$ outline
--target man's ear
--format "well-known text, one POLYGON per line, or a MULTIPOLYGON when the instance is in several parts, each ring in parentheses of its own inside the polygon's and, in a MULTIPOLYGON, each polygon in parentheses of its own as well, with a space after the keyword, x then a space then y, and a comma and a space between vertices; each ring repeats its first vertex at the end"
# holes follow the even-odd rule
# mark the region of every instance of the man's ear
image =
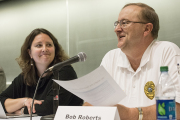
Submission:
POLYGON ((153 29, 153 24, 151 23, 147 23, 144 31, 144 36, 146 36, 150 34, 151 34, 151 32, 153 29))
POLYGON ((32 58, 31 54, 31 50, 29 48, 27 51, 30 57, 31 58, 32 58))

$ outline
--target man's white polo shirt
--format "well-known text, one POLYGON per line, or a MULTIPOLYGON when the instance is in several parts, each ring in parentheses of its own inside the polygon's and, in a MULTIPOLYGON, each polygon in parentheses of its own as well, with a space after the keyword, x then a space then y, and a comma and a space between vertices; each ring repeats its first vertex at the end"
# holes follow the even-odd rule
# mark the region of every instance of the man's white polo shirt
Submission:
MULTIPOLYGON (((155 85, 156 86, 160 76, 160 66, 168 66, 169 70, 169 73, 172 79, 172 84, 173 82, 176 86, 178 84, 178 80, 177 65, 176 55, 179 55, 180 53, 179 47, 173 43, 165 41, 158 41, 154 40, 148 47, 142 57, 140 65, 136 71, 133 70, 125 54, 119 48, 109 51, 104 57, 102 61, 101 66, 102 64, 105 68, 114 79, 117 83, 125 92, 127 96, 126 98, 121 101, 118 103, 129 107, 143 107, 152 105, 156 103, 155 98, 155 96, 152 100, 146 96, 144 89, 145 86, 147 82, 152 81, 155 85)), ((177 92, 176 101, 180 103, 180 94, 178 93, 177 92)))

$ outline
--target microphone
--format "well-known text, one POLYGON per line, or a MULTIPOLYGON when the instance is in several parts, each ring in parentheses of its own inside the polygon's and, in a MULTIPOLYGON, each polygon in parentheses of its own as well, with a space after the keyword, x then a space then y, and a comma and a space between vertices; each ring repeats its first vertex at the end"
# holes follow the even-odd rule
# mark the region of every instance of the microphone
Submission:
POLYGON ((49 72, 50 71, 56 71, 67 65, 68 65, 78 62, 84 62, 85 61, 87 57, 85 53, 83 52, 78 53, 76 56, 75 56, 65 61, 58 63, 51 67, 46 70, 45 73, 49 72))
MULTIPOLYGON (((33 98, 31 107, 30 120, 32 120, 32 112, 34 101, 36 95, 37 89, 39 85, 39 83, 41 79, 42 76, 46 73, 50 71, 55 71, 59 70, 64 66, 72 64, 78 62, 83 62, 85 61, 87 57, 85 53, 83 52, 78 53, 76 56, 75 56, 65 61, 58 63, 44 71, 44 72, 40 77, 37 83, 35 91, 33 98)), ((54 120, 54 116, 55 114, 51 115, 49 115, 48 117, 48 115, 44 117, 43 115, 41 118, 41 120, 54 120)), ((53 110, 54 112, 54 109, 53 110)))

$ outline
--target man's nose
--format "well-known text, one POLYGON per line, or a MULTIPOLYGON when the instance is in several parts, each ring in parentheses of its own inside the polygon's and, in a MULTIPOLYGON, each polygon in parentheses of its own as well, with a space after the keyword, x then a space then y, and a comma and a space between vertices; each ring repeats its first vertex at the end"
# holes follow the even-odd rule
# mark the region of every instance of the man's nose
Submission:
POLYGON ((122 29, 120 25, 121 24, 119 24, 115 27, 114 32, 118 32, 123 30, 122 29))

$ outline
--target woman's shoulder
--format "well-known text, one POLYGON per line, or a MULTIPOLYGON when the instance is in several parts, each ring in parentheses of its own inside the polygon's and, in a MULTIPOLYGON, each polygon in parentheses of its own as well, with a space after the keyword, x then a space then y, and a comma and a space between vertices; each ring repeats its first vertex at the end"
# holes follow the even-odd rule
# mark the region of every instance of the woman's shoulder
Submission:
POLYGON ((59 79, 64 80, 70 80, 78 78, 77 77, 76 73, 74 69, 71 65, 69 65, 62 67, 59 71, 59 79))
POLYGON ((11 84, 10 84, 8 88, 14 88, 14 87, 18 88, 22 86, 24 86, 23 76, 24 75, 20 74, 16 77, 15 77, 11 84))
POLYGON ((74 68, 70 65, 68 65, 63 67, 58 71, 67 70, 74 70, 74 68))
POLYGON ((23 83, 24 79, 23 75, 21 74, 20 74, 12 81, 15 83, 23 83))

